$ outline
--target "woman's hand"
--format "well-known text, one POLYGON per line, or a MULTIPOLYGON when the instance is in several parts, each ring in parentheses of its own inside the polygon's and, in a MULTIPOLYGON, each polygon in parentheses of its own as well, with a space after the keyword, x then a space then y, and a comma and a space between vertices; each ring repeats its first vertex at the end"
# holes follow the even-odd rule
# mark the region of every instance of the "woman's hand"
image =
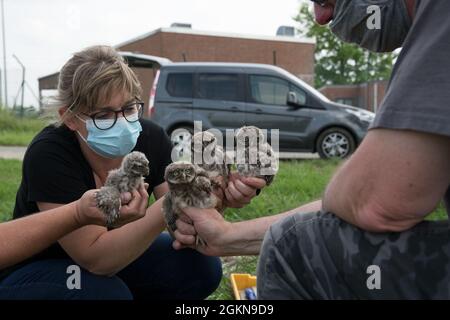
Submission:
MULTIPOLYGON (((147 191, 148 185, 143 183, 137 189, 132 191, 132 193, 125 193, 121 194, 121 200, 122 206, 120 210, 120 217, 115 224, 116 227, 121 226, 144 217, 148 203, 148 195, 147 191)), ((97 206, 95 195, 98 190, 89 190, 83 194, 83 195, 76 203, 76 219, 81 226, 88 225, 95 225, 106 226, 106 216, 97 206)))
POLYGON ((257 190, 265 187, 266 183, 263 179, 251 177, 241 177, 238 173, 234 172, 230 175, 230 179, 227 187, 224 191, 224 205, 227 207, 237 208, 241 208, 250 203, 253 197, 255 197, 257 190))
POLYGON ((120 217, 114 226, 118 227, 139 219, 145 216, 148 205, 149 196, 147 192, 148 184, 146 183, 141 183, 138 189, 132 191, 131 197, 131 201, 127 203, 123 198, 126 194, 121 195, 122 206, 120 210, 120 217))

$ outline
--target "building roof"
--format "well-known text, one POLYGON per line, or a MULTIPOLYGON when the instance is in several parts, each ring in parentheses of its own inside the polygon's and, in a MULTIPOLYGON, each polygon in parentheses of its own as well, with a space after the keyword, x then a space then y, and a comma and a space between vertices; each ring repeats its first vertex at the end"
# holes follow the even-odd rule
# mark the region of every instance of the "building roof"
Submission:
POLYGON ((151 36, 158 33, 173 33, 184 34, 197 35, 217 37, 225 37, 241 39, 259 40, 268 41, 273 41, 288 42, 310 44, 314 44, 316 43, 314 39, 307 38, 303 38, 287 36, 271 36, 253 35, 249 35, 234 33, 224 33, 220 32, 206 31, 196 30, 188 28, 177 28, 172 27, 170 28, 160 28, 131 39, 127 41, 121 43, 115 46, 115 48, 119 48, 126 45, 142 40, 151 36))
POLYGON ((59 75, 59 71, 52 73, 38 78, 38 81, 45 80, 48 78, 58 77, 59 75))

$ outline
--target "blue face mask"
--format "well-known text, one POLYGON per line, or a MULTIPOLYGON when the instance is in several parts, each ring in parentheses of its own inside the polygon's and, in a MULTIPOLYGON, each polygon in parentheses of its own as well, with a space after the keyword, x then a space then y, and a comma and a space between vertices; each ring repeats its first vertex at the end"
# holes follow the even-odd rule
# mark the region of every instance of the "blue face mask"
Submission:
MULTIPOLYGON (((96 127, 92 119, 85 120, 80 118, 79 119, 86 123, 88 134, 87 138, 85 138, 77 131, 79 135, 93 151, 102 156, 108 158, 115 158, 125 156, 133 150, 136 144, 142 128, 139 121, 130 123, 125 118, 120 117, 112 128, 105 130, 101 130, 96 127)), ((96 120, 97 124, 103 121, 106 128, 114 120, 96 120)), ((128 119, 131 120, 137 120, 138 116, 137 114, 135 119, 128 119)))

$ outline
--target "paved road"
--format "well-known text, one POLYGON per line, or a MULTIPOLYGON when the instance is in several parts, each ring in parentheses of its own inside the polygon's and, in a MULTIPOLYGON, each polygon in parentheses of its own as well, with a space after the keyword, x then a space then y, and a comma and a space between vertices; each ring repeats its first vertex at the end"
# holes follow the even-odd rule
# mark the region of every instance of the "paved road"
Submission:
POLYGON ((0 158, 11 159, 15 159, 22 160, 25 153, 26 147, 6 146, 0 146, 0 158))
MULTIPOLYGON (((11 159, 15 159, 22 160, 25 153, 26 147, 6 146, 0 146, 0 158, 11 159)), ((307 153, 291 153, 281 152, 280 154, 280 158, 283 159, 315 159, 319 158, 317 154, 307 153)))

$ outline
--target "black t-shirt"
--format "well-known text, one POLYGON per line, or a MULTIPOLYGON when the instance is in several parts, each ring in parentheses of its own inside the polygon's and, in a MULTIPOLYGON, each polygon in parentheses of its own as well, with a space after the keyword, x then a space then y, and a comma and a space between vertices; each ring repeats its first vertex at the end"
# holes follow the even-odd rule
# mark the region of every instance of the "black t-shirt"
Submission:
MULTIPOLYGON (((22 172, 22 181, 16 196, 16 201, 14 211, 14 219, 39 212, 36 202, 43 202, 65 204, 78 200, 87 190, 96 188, 92 169, 82 154, 76 133, 64 126, 58 127, 52 125, 45 128, 33 139, 24 156, 22 172)), ((169 138, 161 127, 149 120, 141 120, 142 131, 133 151, 143 152, 149 160, 150 174, 144 179, 149 185, 148 191, 150 195, 155 187, 164 182, 164 172, 167 165, 171 163, 171 154, 172 146, 169 138)), ((57 242, 50 247, 25 262, 44 259, 68 258, 68 256, 57 242)))

